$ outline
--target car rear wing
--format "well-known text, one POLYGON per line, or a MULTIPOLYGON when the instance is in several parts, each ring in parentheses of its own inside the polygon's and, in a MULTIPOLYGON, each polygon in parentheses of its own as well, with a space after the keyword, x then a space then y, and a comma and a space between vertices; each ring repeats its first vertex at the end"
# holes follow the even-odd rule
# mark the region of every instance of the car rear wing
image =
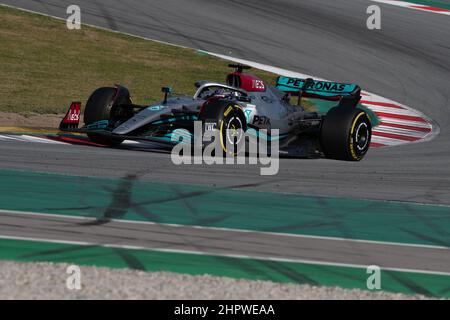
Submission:
POLYGON ((361 89, 358 85, 325 81, 314 80, 310 78, 306 79, 285 77, 280 75, 277 79, 276 85, 277 89, 292 95, 296 95, 331 100, 339 100, 343 97, 351 96, 356 97, 360 96, 361 89))

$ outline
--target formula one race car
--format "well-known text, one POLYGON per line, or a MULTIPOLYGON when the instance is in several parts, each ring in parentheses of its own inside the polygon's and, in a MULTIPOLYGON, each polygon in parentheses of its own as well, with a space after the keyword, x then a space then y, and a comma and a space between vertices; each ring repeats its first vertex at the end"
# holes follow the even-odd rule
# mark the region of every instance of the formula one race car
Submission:
POLYGON ((108 146, 117 146, 125 140, 148 141, 172 144, 185 143, 194 141, 194 122, 201 121, 203 131, 217 131, 223 152, 228 153, 236 153, 236 146, 241 138, 239 132, 250 133, 264 139, 271 140, 276 139, 279 144, 280 155, 292 156, 321 157, 340 160, 359 161, 364 157, 370 146, 372 127, 369 114, 358 106, 361 89, 357 85, 278 76, 275 87, 255 76, 244 72, 248 67, 238 64, 229 64, 235 70, 226 77, 226 84, 198 80, 195 84, 197 90, 193 97, 171 95, 171 87, 163 87, 164 97, 163 101, 150 105, 133 105, 128 89, 122 86, 98 88, 90 97, 84 111, 84 126, 78 130, 81 103, 73 103, 60 125, 60 130, 86 133, 91 141, 108 146), (334 106, 324 114, 306 110, 305 101, 331 101, 334 106), (231 141, 232 151, 224 141, 231 141), (278 134, 271 133, 278 130, 278 134))

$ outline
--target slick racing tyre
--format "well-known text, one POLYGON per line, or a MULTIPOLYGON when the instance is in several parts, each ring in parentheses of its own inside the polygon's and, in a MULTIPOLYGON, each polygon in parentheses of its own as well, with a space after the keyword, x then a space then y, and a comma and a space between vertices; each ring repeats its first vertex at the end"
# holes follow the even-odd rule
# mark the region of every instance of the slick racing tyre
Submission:
POLYGON ((356 108, 334 107, 326 115, 322 124, 320 139, 322 149, 326 157, 332 159, 350 161, 361 161, 370 147, 372 132, 372 128, 370 119, 366 112, 361 109, 356 108))
MULTIPOLYGON (((102 120, 110 120, 111 116, 111 111, 114 104, 131 103, 129 96, 119 96, 114 102, 118 88, 104 87, 94 91, 88 100, 84 113, 84 119, 85 125, 90 125, 102 120)), ((98 133, 88 133, 87 135, 91 141, 108 146, 116 146, 123 142, 124 139, 109 136, 98 133)))
POLYGON ((214 99, 214 100, 206 102, 199 116, 199 120, 202 120, 203 124, 203 132, 210 131, 218 132, 218 141, 213 141, 210 143, 220 143, 220 147, 224 155, 230 154, 228 155, 236 156, 245 146, 245 134, 247 127, 246 118, 240 106, 232 101, 214 99))

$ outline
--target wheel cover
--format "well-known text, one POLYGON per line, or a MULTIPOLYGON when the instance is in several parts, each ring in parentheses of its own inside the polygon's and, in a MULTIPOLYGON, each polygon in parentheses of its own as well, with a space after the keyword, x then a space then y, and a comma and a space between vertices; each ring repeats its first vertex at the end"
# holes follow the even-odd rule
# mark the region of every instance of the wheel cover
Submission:
POLYGON ((229 144, 230 145, 239 144, 243 136, 243 132, 242 127, 243 127, 241 119, 236 115, 235 115, 231 117, 227 123, 226 128, 226 137, 229 144))
POLYGON ((370 132, 367 123, 363 122, 361 122, 358 126, 356 131, 355 138, 356 146, 359 151, 363 151, 367 148, 370 138, 370 132))
POLYGON ((371 137, 371 126, 370 122, 367 118, 365 112, 360 112, 354 119, 351 128, 349 146, 350 155, 353 160, 358 161, 362 159, 368 150, 369 148, 371 137))

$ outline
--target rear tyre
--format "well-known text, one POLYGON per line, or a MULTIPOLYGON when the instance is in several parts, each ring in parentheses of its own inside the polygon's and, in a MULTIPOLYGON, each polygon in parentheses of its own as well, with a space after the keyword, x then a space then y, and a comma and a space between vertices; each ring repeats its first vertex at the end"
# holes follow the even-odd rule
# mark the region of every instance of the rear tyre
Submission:
POLYGON ((370 146, 372 131, 370 119, 366 112, 357 108, 352 108, 334 107, 326 115, 322 124, 320 140, 323 152, 327 158, 348 161, 359 161, 363 159, 370 146))
MULTIPOLYGON (((110 87, 103 87, 94 91, 88 100, 84 113, 84 119, 85 125, 93 124, 99 121, 111 119, 111 112, 114 104, 120 104, 131 103, 129 96, 118 97, 117 101, 113 101, 117 93, 117 89, 110 87)), ((98 133, 88 133, 87 135, 91 141, 108 146, 116 146, 123 142, 124 139, 112 137, 98 133)))

